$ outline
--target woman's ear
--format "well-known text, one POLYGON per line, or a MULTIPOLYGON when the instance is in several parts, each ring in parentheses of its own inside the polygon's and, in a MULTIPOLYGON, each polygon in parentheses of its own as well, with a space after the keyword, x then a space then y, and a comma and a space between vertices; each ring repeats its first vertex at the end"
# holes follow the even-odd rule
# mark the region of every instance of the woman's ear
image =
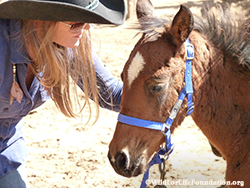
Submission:
POLYGON ((36 29, 40 27, 42 23, 42 21, 36 20, 34 20, 34 26, 36 29))
POLYGON ((39 23, 38 22, 40 21, 35 20, 34 23, 35 28, 38 28, 39 23))
POLYGON ((90 28, 90 24, 89 23, 85 23, 84 27, 82 28, 85 30, 89 30, 90 28))

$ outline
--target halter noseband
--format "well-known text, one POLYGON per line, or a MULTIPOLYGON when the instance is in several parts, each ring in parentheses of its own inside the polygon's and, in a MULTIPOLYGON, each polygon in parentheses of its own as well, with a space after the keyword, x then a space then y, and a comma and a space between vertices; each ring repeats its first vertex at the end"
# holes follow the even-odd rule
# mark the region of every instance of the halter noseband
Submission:
POLYGON ((141 186, 140 188, 145 188, 146 186, 146 180, 148 179, 149 173, 149 169, 152 165, 157 164, 161 164, 162 162, 160 155, 165 155, 169 156, 172 153, 174 145, 171 142, 171 137, 170 128, 180 108, 185 97, 186 95, 188 100, 187 112, 187 116, 191 114, 192 113, 194 108, 192 100, 193 89, 192 84, 192 70, 191 72, 192 65, 192 61, 194 57, 194 52, 193 45, 191 44, 189 39, 187 39, 185 43, 186 50, 187 52, 186 65, 184 81, 184 85, 182 90, 173 108, 172 109, 170 114, 166 122, 164 123, 157 122, 145 120, 127 116, 122 114, 118 114, 118 121, 122 123, 135 126, 140 127, 156 130, 163 132, 166 138, 165 146, 163 149, 162 146, 150 162, 148 166, 148 168, 144 175, 141 186), (166 128, 168 130, 165 132, 166 128))

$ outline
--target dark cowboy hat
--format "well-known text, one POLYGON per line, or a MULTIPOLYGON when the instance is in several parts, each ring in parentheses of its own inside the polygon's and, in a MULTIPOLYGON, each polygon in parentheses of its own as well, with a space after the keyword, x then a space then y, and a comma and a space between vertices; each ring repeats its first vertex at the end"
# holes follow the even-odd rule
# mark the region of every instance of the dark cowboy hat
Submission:
POLYGON ((125 17, 125 5, 124 0, 3 0, 2 2, 0 1, 0 18, 5 19, 21 19, 34 20, 57 21, 64 21, 79 22, 92 23, 115 24, 123 24, 125 17))

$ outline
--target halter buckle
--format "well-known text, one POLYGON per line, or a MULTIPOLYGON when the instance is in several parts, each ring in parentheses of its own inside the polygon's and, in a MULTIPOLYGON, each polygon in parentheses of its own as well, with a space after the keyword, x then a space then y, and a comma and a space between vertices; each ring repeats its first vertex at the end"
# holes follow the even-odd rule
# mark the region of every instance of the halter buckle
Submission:
POLYGON ((194 56, 194 50, 193 45, 189 42, 191 41, 185 43, 187 55, 186 60, 193 60, 194 56))

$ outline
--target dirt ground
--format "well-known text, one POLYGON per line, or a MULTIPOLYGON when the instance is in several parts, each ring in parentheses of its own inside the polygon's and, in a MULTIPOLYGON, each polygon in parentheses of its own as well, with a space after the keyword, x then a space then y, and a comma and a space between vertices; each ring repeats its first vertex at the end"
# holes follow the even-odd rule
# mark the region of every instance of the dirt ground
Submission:
MULTIPOLYGON (((87 115, 80 118, 74 119, 66 118, 57 110, 52 101, 48 101, 46 104, 29 114, 24 120, 24 132, 29 151, 27 166, 28 181, 31 188, 90 188, 94 187, 101 188, 138 188, 142 179, 142 175, 134 178, 125 178, 115 173, 109 162, 107 157, 108 145, 112 138, 115 129, 117 113, 102 109, 100 118, 95 125, 85 125, 87 115)), ((169 159, 167 164, 168 172, 165 178, 171 180, 182 181, 186 179, 198 181, 220 181, 224 180, 226 165, 224 160, 213 155, 207 140, 189 116, 172 136, 175 148, 169 159)), ((118 27, 110 26, 93 26, 92 30, 92 34, 97 52, 113 74, 120 79, 120 74, 125 63, 139 36, 135 36, 138 31, 130 28, 136 20, 134 16, 131 19, 126 21, 124 25, 118 27)), ((196 14, 200 14, 200 8, 206 1, 164 0, 152 0, 158 15, 164 14, 171 15, 176 13, 180 4, 186 4, 196 14)), ((236 12, 242 12, 245 1, 230 1, 231 5, 236 12)), ((153 166, 150 171, 150 179, 158 179, 161 177, 157 166, 153 166)), ((183 188, 194 187, 220 187, 220 185, 206 186, 198 185, 194 186, 188 185, 168 185, 167 187, 183 188)), ((215 3, 215 1, 208 1, 209 5, 215 3)))

